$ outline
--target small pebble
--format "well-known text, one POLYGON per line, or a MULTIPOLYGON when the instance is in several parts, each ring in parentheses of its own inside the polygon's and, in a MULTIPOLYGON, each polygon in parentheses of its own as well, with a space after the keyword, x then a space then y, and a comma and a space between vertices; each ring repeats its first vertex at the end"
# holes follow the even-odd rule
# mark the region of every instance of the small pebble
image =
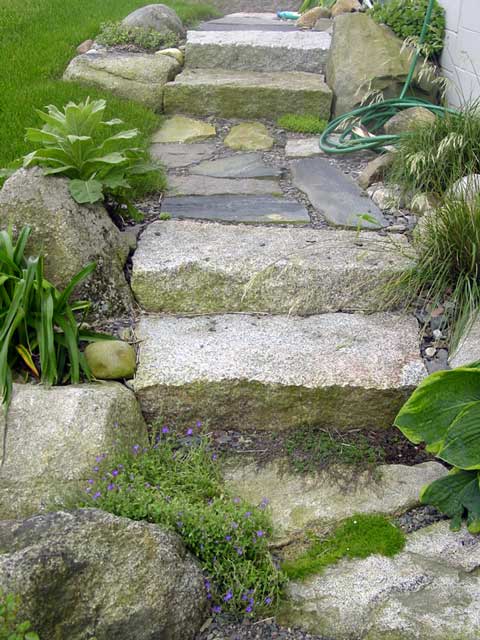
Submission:
POLYGON ((441 330, 440 329, 436 329, 431 333, 433 333, 433 337, 437 340, 441 339, 443 335, 441 330))
POLYGON ((427 347, 425 350, 425 355, 428 357, 434 357, 437 351, 435 347, 427 347))

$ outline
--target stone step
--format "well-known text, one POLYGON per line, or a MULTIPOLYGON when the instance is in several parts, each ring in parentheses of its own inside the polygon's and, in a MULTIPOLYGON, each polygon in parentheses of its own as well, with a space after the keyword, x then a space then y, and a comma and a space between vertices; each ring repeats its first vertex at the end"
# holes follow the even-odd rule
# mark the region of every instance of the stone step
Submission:
MULTIPOLYGON (((371 232, 364 232, 360 239, 353 231, 319 230, 308 228, 279 228, 170 220, 151 223, 142 235, 133 258, 132 287, 138 301, 146 311, 181 313, 260 312, 306 315, 342 311, 374 311, 385 310, 378 289, 391 274, 398 273, 409 264, 398 248, 393 250, 390 240, 371 232)), ((397 241, 406 245, 404 237, 397 241)))
POLYGON ((132 384, 147 419, 161 419, 177 425, 189 424, 194 419, 206 421, 211 428, 246 430, 258 429, 275 431, 307 425, 334 425, 338 429, 350 427, 381 429, 389 428, 402 404, 426 373, 419 351, 417 322, 414 318, 388 313, 367 315, 336 313, 305 318, 290 316, 257 316, 240 314, 186 317, 172 316, 143 316, 135 327, 139 348, 139 366, 132 384))
POLYGON ((164 110, 168 113, 180 113, 228 118, 263 118, 274 122, 279 116, 290 113, 311 114, 329 120, 333 94, 321 75, 301 72, 274 72, 268 73, 214 69, 186 69, 176 77, 175 81, 165 84, 164 101, 164 110))
POLYGON ((307 224, 311 221, 304 205, 298 202, 275 196, 235 195, 218 195, 200 196, 179 196, 167 197, 162 202, 162 211, 169 214, 175 218, 186 219, 191 218, 199 220, 207 220, 248 223, 307 224))
POLYGON ((289 31, 298 32, 295 21, 283 20, 279 19, 275 13, 245 13, 241 12, 227 15, 221 18, 201 23, 198 27, 198 31, 237 31, 241 30, 246 31, 250 30, 255 31, 289 31))
POLYGON ((192 175, 182 176, 172 175, 168 177, 168 195, 188 196, 192 195, 199 196, 226 195, 243 195, 247 194, 251 196, 274 195, 281 196, 282 192, 279 183, 272 180, 256 179, 241 179, 219 178, 207 177, 199 175, 192 175))
POLYGON ((324 74, 331 38, 329 33, 317 31, 261 31, 243 30, 229 31, 188 31, 187 36, 185 64, 186 68, 214 68, 265 72, 298 71, 319 74, 324 74))

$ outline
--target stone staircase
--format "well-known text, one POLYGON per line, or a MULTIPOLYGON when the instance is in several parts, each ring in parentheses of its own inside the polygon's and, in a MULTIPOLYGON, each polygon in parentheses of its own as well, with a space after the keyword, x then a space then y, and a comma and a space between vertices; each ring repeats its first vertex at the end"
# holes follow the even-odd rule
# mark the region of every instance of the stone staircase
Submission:
POLYGON ((275 19, 275 14, 237 14, 204 24, 200 30, 187 32, 185 69, 175 80, 165 85, 164 108, 167 113, 187 113, 197 115, 213 115, 225 118, 262 118, 273 120, 286 113, 313 114, 329 119, 333 94, 324 81, 324 72, 331 39, 329 33, 311 31, 303 32, 275 19))

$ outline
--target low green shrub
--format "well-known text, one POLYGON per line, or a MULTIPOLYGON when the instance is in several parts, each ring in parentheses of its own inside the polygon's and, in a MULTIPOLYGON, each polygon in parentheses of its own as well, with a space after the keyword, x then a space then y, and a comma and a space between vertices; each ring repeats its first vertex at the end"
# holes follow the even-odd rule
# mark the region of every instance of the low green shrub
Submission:
POLYGON ((0 640, 40 640, 38 635, 31 629, 31 625, 29 621, 18 622, 19 615, 20 601, 19 597, 11 593, 5 594, 0 591, 0 640))
POLYGON ((453 370, 436 372, 423 381, 403 407, 395 420, 395 424, 409 440, 416 444, 425 442, 429 451, 453 467, 448 475, 432 483, 423 489, 421 495, 421 503, 433 505, 452 519, 451 528, 458 531, 464 518, 466 520, 469 531, 476 534, 480 533, 480 362, 453 370))
POLYGON ((60 291, 44 278, 43 257, 25 258, 25 249, 30 233, 30 227, 24 227, 14 243, 11 231, 0 231, 0 392, 4 402, 8 407, 12 392, 12 371, 25 365, 36 378, 49 385, 68 382, 79 383, 82 374, 90 379, 90 373, 83 355, 79 349, 79 342, 107 338, 85 330, 75 317, 76 312, 86 313, 91 305, 85 301, 69 301, 75 287, 92 273, 96 263, 89 264, 73 278, 64 290, 60 291))
POLYGON ((413 235, 413 249, 411 255, 411 266, 407 267, 401 274, 393 276, 388 283, 385 296, 390 304, 408 309, 421 304, 427 309, 443 309, 451 350, 455 349, 461 338, 469 328, 476 317, 480 308, 480 200, 475 203, 467 200, 448 197, 435 209, 435 214, 425 216, 420 223, 420 230, 413 235))
POLYGON ((127 205, 128 212, 135 219, 142 219, 141 215, 130 203, 128 196, 137 177, 141 178, 147 174, 155 174, 160 179, 159 167, 150 163, 145 149, 137 146, 138 130, 134 129, 119 131, 110 136, 108 132, 111 128, 123 124, 120 119, 103 120, 107 102, 103 100, 92 101, 88 98, 79 104, 67 103, 62 112, 53 105, 48 106, 46 112, 36 112, 45 123, 42 128, 27 128, 26 139, 39 147, 24 157, 23 164, 25 168, 35 165, 42 167, 45 175, 64 175, 70 179, 69 188, 72 197, 79 203, 94 203, 102 200, 110 194, 114 199, 127 205))
POLYGON ((286 130, 300 133, 321 134, 327 126, 328 122, 314 115, 307 115, 287 114, 280 117, 277 121, 278 126, 286 130))
POLYGON ((178 45, 179 40, 177 35, 173 33, 163 34, 152 28, 148 29, 140 27, 135 27, 124 25, 120 22, 108 22, 102 24, 100 32, 96 39, 99 43, 107 46, 126 45, 135 45, 148 51, 154 51, 163 48, 174 47, 178 45))
POLYGON ((355 515, 341 522, 333 532, 327 538, 315 540, 307 551, 296 559, 284 563, 282 567, 288 578, 295 580, 304 579, 311 575, 320 573, 328 566, 335 563, 344 558, 365 558, 373 554, 380 554, 391 558, 405 547, 405 534, 382 515, 355 515))
POLYGON ((208 437, 201 434, 201 424, 182 435, 173 436, 165 426, 155 438, 154 444, 146 448, 136 445, 120 453, 104 458, 100 457, 86 489, 87 498, 82 501, 82 506, 94 506, 119 516, 156 523, 178 533, 189 550, 198 557, 205 573, 205 587, 214 612, 226 611, 247 614, 258 614, 272 610, 280 596, 283 579, 282 575, 275 567, 268 549, 268 542, 272 528, 265 502, 256 508, 229 493, 223 484, 218 465, 210 449, 208 437))
MULTIPOLYGON (((368 13, 377 23, 383 23, 390 27, 397 36, 413 43, 418 42, 422 29, 429 0, 390 0, 384 4, 376 2, 373 7, 368 13)), ((436 0, 435 1, 431 19, 427 32, 425 42, 421 49, 423 54, 427 56, 439 55, 443 48, 446 24, 445 11, 436 0)))
POLYGON ((399 140, 393 162, 387 173, 387 181, 400 185, 406 193, 429 192, 442 195, 460 178, 471 173, 480 173, 480 104, 474 101, 456 113, 446 111, 442 116, 438 116, 431 124, 422 125, 399 140))

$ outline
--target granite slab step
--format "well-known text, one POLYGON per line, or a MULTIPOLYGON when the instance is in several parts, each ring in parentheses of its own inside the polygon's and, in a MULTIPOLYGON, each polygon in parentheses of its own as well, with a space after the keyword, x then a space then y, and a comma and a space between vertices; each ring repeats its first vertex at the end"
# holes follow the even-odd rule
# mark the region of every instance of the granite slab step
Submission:
POLYGON ((269 72, 273 70, 277 71, 299 71, 320 74, 324 72, 331 41, 330 33, 315 31, 278 31, 226 30, 224 31, 188 31, 187 36, 185 62, 186 68, 213 68, 269 72))
POLYGON ((215 143, 202 142, 198 143, 155 143, 150 146, 150 154, 152 158, 161 162, 168 168, 172 169, 186 166, 210 159, 215 154, 216 148, 215 143))
POLYGON ((385 429, 390 427, 397 412, 413 389, 427 373, 419 355, 418 326, 414 318, 388 313, 366 315, 336 313, 303 318, 294 316, 256 316, 240 314, 189 317, 169 316, 143 316, 135 328, 139 347, 139 364, 133 386, 147 420, 158 419, 180 425, 196 420, 207 421, 210 428, 282 430, 307 425, 333 425, 337 428, 385 429))
POLYGON ((192 174, 221 178, 252 178, 259 179, 280 177, 282 172, 279 168, 268 165, 264 162, 260 153, 236 153, 235 155, 229 156, 215 160, 201 162, 190 170, 192 174))
POLYGON ((229 194, 233 195, 256 196, 276 195, 281 197, 282 193, 279 183, 272 180, 244 179, 214 178, 197 175, 177 176, 172 175, 168 177, 168 195, 187 196, 193 195, 198 196, 225 195, 229 194))
POLYGON ((291 161, 293 184, 306 194, 314 208, 325 216, 327 221, 334 226, 349 228, 376 229, 388 226, 387 221, 380 210, 352 179, 330 163, 327 159, 319 157, 300 159, 291 161), (361 216, 368 216, 371 220, 363 218, 361 216))
POLYGON ((237 31, 241 30, 245 31, 249 30, 258 31, 298 31, 294 21, 280 20, 275 13, 249 13, 241 12, 226 15, 221 18, 201 23, 198 27, 198 31, 237 31))
MULTIPOLYGON (((409 266, 399 248, 393 249, 389 239, 366 231, 359 240, 353 231, 235 225, 170 220, 151 223, 141 237, 134 255, 131 285, 138 302, 146 311, 180 313, 261 312, 304 315, 343 311, 378 311, 387 309, 379 291, 387 278, 409 266)), ((407 241, 402 237, 397 241, 406 245, 407 241)))
POLYGON ((176 77, 175 82, 166 83, 164 93, 164 110, 168 113, 180 113, 204 116, 212 115, 225 118, 264 119, 275 122, 279 116, 291 113, 315 115, 328 120, 330 116, 332 97, 332 92, 321 75, 313 73, 297 72, 273 72, 267 73, 218 69, 186 69, 176 77))
POLYGON ((230 222, 255 223, 304 224, 308 224, 310 220, 307 209, 299 202, 288 200, 281 197, 269 196, 232 195, 232 196, 214 195, 210 196, 175 196, 165 198, 162 203, 162 211, 169 214, 174 218, 191 218, 201 220, 209 220, 230 222))

